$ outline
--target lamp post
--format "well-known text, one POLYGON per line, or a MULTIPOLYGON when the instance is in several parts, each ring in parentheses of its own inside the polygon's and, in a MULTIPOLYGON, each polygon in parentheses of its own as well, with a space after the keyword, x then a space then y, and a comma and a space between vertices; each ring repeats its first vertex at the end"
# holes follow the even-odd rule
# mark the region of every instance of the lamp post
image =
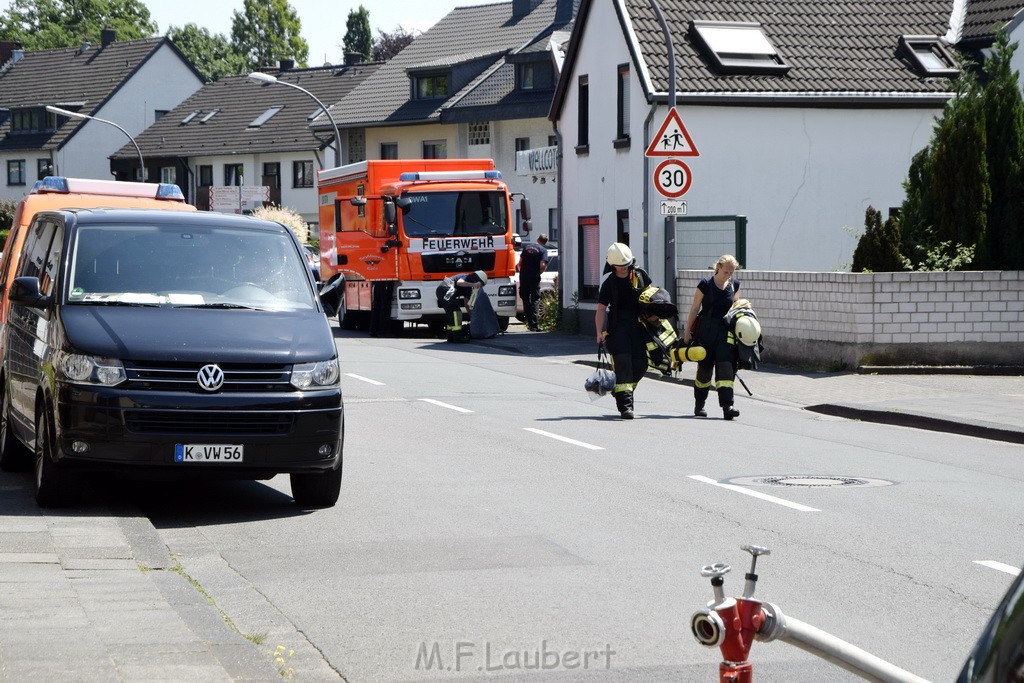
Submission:
POLYGON ((65 117, 99 121, 115 127, 125 134, 134 146, 139 158, 140 168, 140 173, 143 183, 146 179, 146 174, 143 157, 140 149, 132 135, 121 126, 111 121, 97 117, 76 112, 69 111, 55 106, 46 106, 45 108, 48 112, 65 117))
POLYGON ((341 144, 340 133, 336 122, 329 110, 313 93, 297 85, 281 80, 274 76, 263 72, 253 72, 248 75, 249 79, 258 83, 277 84, 285 86, 301 91, 310 97, 319 105, 330 121, 334 130, 335 138, 334 150, 335 162, 335 166, 339 168, 342 164, 341 157, 341 144))

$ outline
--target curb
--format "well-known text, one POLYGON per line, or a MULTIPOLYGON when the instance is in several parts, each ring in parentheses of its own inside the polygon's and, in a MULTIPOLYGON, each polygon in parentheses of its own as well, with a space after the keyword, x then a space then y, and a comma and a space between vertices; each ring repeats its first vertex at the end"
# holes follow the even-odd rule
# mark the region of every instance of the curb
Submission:
POLYGON ((1018 444, 1024 444, 1024 432, 995 427, 971 421, 956 421, 916 414, 906 413, 890 410, 865 409, 847 405, 835 404, 819 404, 804 407, 804 409, 816 413, 845 418, 939 432, 951 433, 985 439, 1018 444))
POLYGON ((1024 375, 1024 366, 1018 365, 1007 365, 1003 366, 991 365, 945 366, 906 365, 898 366, 873 366, 863 365, 856 369, 857 374, 910 374, 923 375, 927 374, 938 375, 993 375, 1016 376, 1024 375))

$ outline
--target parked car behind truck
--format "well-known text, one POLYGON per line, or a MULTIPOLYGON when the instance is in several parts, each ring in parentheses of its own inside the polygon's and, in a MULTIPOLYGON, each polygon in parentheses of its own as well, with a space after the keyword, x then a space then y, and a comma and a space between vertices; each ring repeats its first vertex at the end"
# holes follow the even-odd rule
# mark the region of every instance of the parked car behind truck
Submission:
POLYGON ((156 210, 80 209, 38 212, 28 229, 8 295, 10 303, 0 380, 0 457, 7 466, 30 453, 35 470, 36 498, 42 507, 74 503, 81 483, 79 470, 125 473, 144 471, 208 478, 264 479, 289 472, 294 500, 302 506, 331 506, 338 500, 342 474, 344 419, 337 350, 300 243, 284 225, 243 216, 156 210))

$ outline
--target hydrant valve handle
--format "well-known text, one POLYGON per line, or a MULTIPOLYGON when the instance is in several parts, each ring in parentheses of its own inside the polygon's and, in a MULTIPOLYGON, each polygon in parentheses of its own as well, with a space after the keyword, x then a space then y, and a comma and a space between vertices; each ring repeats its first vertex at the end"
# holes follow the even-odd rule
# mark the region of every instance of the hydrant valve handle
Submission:
POLYGON ((715 564, 704 566, 701 570, 701 576, 707 578, 718 578, 723 576, 727 573, 731 571, 731 566, 723 563, 715 563, 715 564))

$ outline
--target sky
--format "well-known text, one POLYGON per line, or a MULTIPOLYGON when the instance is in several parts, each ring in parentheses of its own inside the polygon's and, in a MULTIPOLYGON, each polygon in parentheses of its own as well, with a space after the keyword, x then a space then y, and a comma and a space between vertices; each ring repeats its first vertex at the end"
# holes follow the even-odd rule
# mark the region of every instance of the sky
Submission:
MULTIPOLYGON (((289 0, 290 5, 297 11, 302 24, 302 35, 309 45, 309 64, 314 67, 326 62, 337 63, 343 62, 342 47, 348 13, 362 5, 369 13, 372 35, 376 38, 380 29, 390 33, 400 26, 410 32, 426 30, 456 7, 489 4, 505 0, 340 0, 289 0)), ((214 34, 221 33, 230 39, 232 13, 242 9, 244 0, 141 0, 148 8, 162 35, 171 27, 194 23, 214 34)), ((7 12, 12 0, 0 0, 0 12, 7 12)))

